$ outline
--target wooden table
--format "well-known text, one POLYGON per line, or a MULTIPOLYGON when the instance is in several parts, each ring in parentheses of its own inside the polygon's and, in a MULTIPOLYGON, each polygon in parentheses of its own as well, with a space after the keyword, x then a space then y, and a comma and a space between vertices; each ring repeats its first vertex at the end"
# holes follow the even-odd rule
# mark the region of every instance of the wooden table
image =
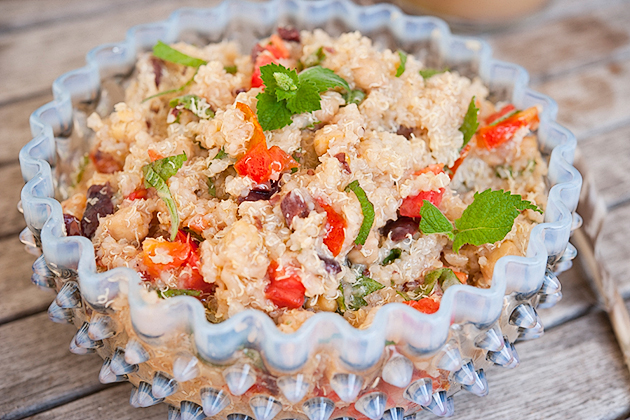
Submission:
MULTIPOLYGON (((24 252, 17 238, 25 223, 16 208, 22 183, 17 160, 18 150, 30 139, 28 116, 35 108, 51 100, 51 84, 56 76, 83 65, 85 52, 98 44, 122 40, 126 29, 135 24, 166 18, 176 7, 209 5, 209 1, 191 0, 170 1, 108 0, 0 0, 0 181, 0 353, 0 419, 166 419, 166 406, 160 405, 147 409, 134 409, 127 403, 131 386, 126 383, 104 386, 97 381, 101 362, 97 355, 78 356, 67 351, 75 327, 50 323, 45 311, 54 297, 30 284, 32 257, 24 252)), ((630 0, 554 0, 544 12, 502 32, 484 34, 499 59, 519 63, 529 70, 534 87, 559 101, 559 120, 578 136, 580 147, 591 163, 597 185, 610 212, 605 225, 603 247, 609 269, 619 282, 624 297, 630 296, 630 193, 630 68, 630 0)), ((522 364, 515 370, 490 369, 488 374, 491 393, 482 399, 463 392, 455 396, 456 419, 626 419, 630 411, 630 379, 605 313, 598 309, 582 270, 578 266, 562 276, 564 299, 554 308, 540 311, 548 331, 541 339, 517 344, 522 364)))

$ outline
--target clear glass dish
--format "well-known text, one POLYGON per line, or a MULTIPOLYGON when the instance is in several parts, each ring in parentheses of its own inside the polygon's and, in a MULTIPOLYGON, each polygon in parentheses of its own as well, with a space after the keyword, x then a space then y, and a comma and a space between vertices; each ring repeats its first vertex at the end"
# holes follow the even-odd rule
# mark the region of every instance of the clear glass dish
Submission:
POLYGON ((30 251, 41 255, 33 266, 33 282, 41 287, 57 289, 58 294, 48 311, 53 322, 73 322, 79 329, 69 348, 74 353, 96 352, 105 359, 99 378, 104 383, 127 380, 135 385, 129 402, 140 408, 164 401, 170 405, 169 418, 194 419, 215 418, 268 420, 278 418, 325 420, 331 418, 410 419, 423 408, 443 417, 454 413, 452 395, 461 389, 483 396, 489 392, 483 368, 492 363, 507 367, 519 365, 513 341, 539 337, 544 330, 534 308, 553 305, 561 296, 560 285, 554 274, 567 268, 576 251, 567 240, 580 219, 575 212, 582 178, 572 164, 576 143, 574 136, 555 122, 557 107, 551 99, 528 88, 528 75, 521 67, 493 59, 488 45, 480 40, 452 35, 444 21, 431 17, 408 16, 392 5, 359 6, 344 0, 276 0, 265 4, 231 0, 211 9, 180 9, 167 20, 132 27, 123 42, 99 46, 87 54, 87 66, 62 75, 53 84, 54 101, 41 107, 30 116, 33 139, 20 152, 21 171, 26 182, 21 195, 21 206, 28 227, 19 235, 30 251), (490 89, 492 101, 508 100, 523 109, 536 105, 541 106, 539 136, 540 147, 549 161, 549 196, 544 223, 533 228, 526 257, 505 256, 496 264, 491 288, 485 290, 461 284, 447 289, 438 312, 427 316, 403 304, 389 304, 380 309, 372 325, 364 330, 354 329, 338 314, 317 313, 294 334, 283 334, 264 313, 249 309, 217 325, 207 322, 202 303, 186 295, 156 302, 145 299, 137 272, 123 268, 97 273, 92 242, 82 237, 65 237, 60 201, 64 195, 63 186, 78 160, 89 148, 90 135, 84 120, 93 110, 108 114, 122 94, 121 84, 131 75, 138 53, 150 49, 157 41, 172 42, 180 40, 201 44, 236 38, 246 51, 257 39, 270 35, 279 24, 303 29, 322 28, 334 35, 358 29, 381 47, 400 48, 422 59, 428 67, 448 67, 470 77, 478 75, 490 89))

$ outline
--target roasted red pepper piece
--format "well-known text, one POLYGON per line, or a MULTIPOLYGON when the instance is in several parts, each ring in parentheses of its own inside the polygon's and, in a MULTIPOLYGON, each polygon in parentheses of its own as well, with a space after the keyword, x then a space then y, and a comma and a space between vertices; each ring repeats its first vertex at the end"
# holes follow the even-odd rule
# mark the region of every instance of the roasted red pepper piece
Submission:
POLYGON ((320 206, 324 209, 327 215, 326 225, 325 227, 326 231, 323 242, 329 249, 334 256, 337 256, 340 252, 343 246, 345 239, 345 229, 347 225, 345 218, 334 210, 331 206, 319 201, 320 206))
POLYGON ((401 216, 414 217, 420 217, 420 210, 423 204, 423 200, 427 200, 436 206, 440 205, 445 190, 442 188, 438 191, 423 191, 414 196, 406 197, 401 204, 399 211, 401 216))
POLYGON ((512 139, 515 133, 522 127, 528 126, 533 130, 537 128, 539 121, 537 108, 532 107, 513 115, 493 126, 486 126, 479 129, 476 135, 476 142, 479 147, 484 147, 489 150, 497 147, 512 139))
POLYGON ((257 183, 263 183, 269 181, 273 174, 282 172, 298 166, 297 162, 289 155, 277 146, 274 146, 268 149, 263 131, 253 111, 245 104, 238 102, 235 106, 245 114, 245 119, 254 125, 254 132, 250 140, 248 151, 236 162, 234 166, 238 174, 242 176, 247 176, 257 183))
POLYGON ((421 312, 426 314, 430 314, 434 313, 438 311, 440 306, 440 302, 435 300, 431 298, 423 298, 415 302, 414 300, 402 302, 405 304, 421 312))
POLYGON ((268 268, 268 274, 270 282, 265 291, 266 297, 279 307, 284 307, 293 309, 301 307, 304 302, 305 292, 305 288, 301 281, 298 270, 290 266, 286 266, 280 267, 276 261, 272 261, 268 268))

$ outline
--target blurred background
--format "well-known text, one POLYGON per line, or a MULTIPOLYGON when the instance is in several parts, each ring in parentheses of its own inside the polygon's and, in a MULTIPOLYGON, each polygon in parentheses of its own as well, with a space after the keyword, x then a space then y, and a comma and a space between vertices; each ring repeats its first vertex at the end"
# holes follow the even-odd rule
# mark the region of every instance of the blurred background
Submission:
MULTIPOLYGON (((166 419, 165 405, 135 411, 127 402, 131 385, 124 383, 105 386, 97 380, 101 362, 97 355, 76 356, 67 350, 75 328, 49 322, 46 311, 54 296, 34 287, 30 281, 32 258, 16 238, 25 225, 17 207, 22 181, 17 158, 19 150, 31 138, 28 117, 37 108, 53 99, 51 84, 60 74, 84 65, 85 53, 99 44, 121 41, 130 26, 167 18, 170 13, 180 7, 210 7, 219 2, 210 0, 0 0, 0 419, 118 419, 166 419)), ((528 70, 533 88, 554 98, 559 104, 558 120, 575 134, 605 206, 609 209, 600 247, 609 271, 619 282, 622 295, 630 298, 630 173, 630 0, 396 0, 396 4, 409 13, 433 14, 445 18, 456 32, 478 35, 491 44, 496 58, 522 65, 528 70)), ((538 340, 517 344, 522 364, 516 371, 489 369, 490 395, 482 399, 461 393, 455 397, 457 419, 611 419, 626 419, 630 414, 630 379, 608 320, 599 307, 578 263, 562 277, 564 298, 556 307, 541 312, 547 333, 538 340)), ((357 0, 364 5, 373 1, 357 0)))

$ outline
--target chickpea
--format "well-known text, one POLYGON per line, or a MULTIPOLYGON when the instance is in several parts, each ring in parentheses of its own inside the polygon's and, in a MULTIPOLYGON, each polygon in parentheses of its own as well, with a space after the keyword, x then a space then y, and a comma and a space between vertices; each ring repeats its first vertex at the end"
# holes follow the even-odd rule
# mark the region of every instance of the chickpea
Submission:
POLYGON ((513 242, 508 240, 504 242, 498 247, 491 251, 486 258, 487 259, 486 263, 481 266, 481 271, 485 279, 490 280, 492 277, 495 265, 498 260, 502 257, 508 255, 521 255, 517 247, 513 242))

